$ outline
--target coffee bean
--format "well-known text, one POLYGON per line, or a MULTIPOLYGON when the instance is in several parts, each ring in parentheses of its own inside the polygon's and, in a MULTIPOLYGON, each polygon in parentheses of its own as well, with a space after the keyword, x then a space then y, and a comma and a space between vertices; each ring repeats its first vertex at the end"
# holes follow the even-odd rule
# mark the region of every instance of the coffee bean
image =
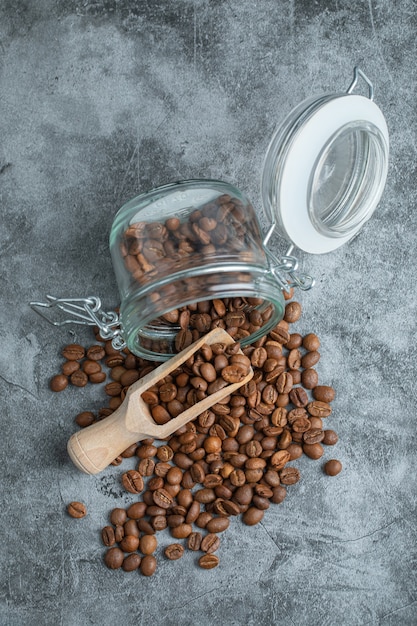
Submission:
POLYGON ((191 550, 193 551, 197 551, 201 548, 202 534, 199 532, 192 532, 188 537, 187 543, 187 547, 191 550))
POLYGON ((310 334, 305 335, 303 339, 303 346, 306 350, 311 351, 316 351, 319 349, 320 345, 320 341, 316 334, 312 333, 308 333, 310 334))
POLYGON ((325 430, 324 433, 324 437, 322 441, 323 444, 328 445, 335 445, 338 441, 338 437, 337 433, 333 430, 325 430))
POLYGON ((301 387, 294 387, 289 394, 291 402, 297 407, 304 407, 308 405, 309 399, 307 394, 305 390, 301 387))
POLYGON ((126 522, 127 518, 127 513, 125 509, 121 508, 116 508, 112 510, 110 517, 110 521, 114 526, 121 525, 121 526, 126 522))
POLYGON ((313 444, 320 443, 323 441, 324 437, 324 431, 320 429, 316 429, 310 428, 310 429, 303 433, 303 441, 307 444, 313 444))
POLYGON ((314 367, 314 365, 316 365, 320 359, 320 353, 317 351, 311 351, 302 356, 301 361, 301 366, 306 369, 314 367))
POLYGON ((214 532, 210 532, 205 536, 203 538, 201 544, 200 549, 208 554, 212 554, 214 552, 219 548, 220 544, 220 539, 214 532))
POLYGON ((139 545, 139 537, 135 535, 125 535, 119 544, 120 548, 125 552, 130 553, 134 552, 138 549, 139 545))
POLYGON ((141 475, 138 471, 134 470, 130 470, 122 475, 122 483, 124 487, 127 491, 131 493, 136 494, 140 493, 144 488, 144 484, 143 479, 141 475))
POLYGON ((94 361, 98 361, 104 358, 106 354, 105 349, 100 345, 94 345, 88 348, 86 353, 87 359, 94 361))
POLYGON ((77 370, 70 376, 70 380, 71 384, 77 387, 84 387, 88 382, 88 377, 86 373, 81 370, 79 370, 81 369, 77 370))
POLYGON ((141 560, 139 568, 141 573, 146 576, 150 576, 154 575, 157 567, 157 563, 156 558, 152 555, 145 555, 141 560))
POLYGON ((80 413, 76 416, 75 421, 80 427, 86 427, 90 425, 95 421, 95 417, 93 413, 89 411, 85 411, 80 413))
POLYGON ((210 533, 217 533, 222 532, 228 528, 230 524, 230 520, 226 517, 214 517, 207 523, 206 528, 210 533))
POLYGON ((136 553, 132 553, 125 557, 122 564, 122 568, 125 572, 129 572, 134 571, 138 569, 141 563, 141 557, 136 553))
POLYGON ((218 556, 213 554, 206 554, 202 556, 201 556, 198 562, 200 567, 204 569, 212 569, 218 566, 220 561, 218 556))
POLYGON ((138 543, 139 549, 144 555, 150 555, 154 553, 157 547, 157 540, 154 534, 144 534, 140 539, 138 543))
POLYGON ((112 526, 107 526, 102 529, 101 535, 103 543, 105 546, 110 547, 114 545, 116 541, 115 536, 114 530, 112 526))
POLYGON ((301 383, 305 389, 313 389, 317 386, 318 382, 318 375, 315 369, 311 368, 306 368, 301 374, 301 383))
POLYGON ((77 361, 67 361, 62 364, 61 368, 62 372, 65 376, 69 376, 76 371, 81 367, 80 363, 77 361))
POLYGON ((324 418, 329 416, 332 412, 330 404, 322 401, 315 400, 307 404, 307 410, 309 414, 315 417, 324 418))
POLYGON ((164 509, 167 509, 171 507, 173 502, 173 498, 169 492, 165 489, 161 488, 157 489, 153 492, 153 500, 156 505, 164 509))
POLYGON ((124 559, 124 553, 120 548, 116 547, 111 547, 106 553, 104 557, 104 561, 106 565, 109 569, 118 569, 122 566, 124 559))
POLYGON ((257 525, 263 519, 264 515, 264 511, 255 507, 250 507, 243 513, 242 518, 243 523, 249 526, 257 525))
POLYGON ((55 392, 59 392, 64 390, 68 385, 68 378, 66 375, 62 374, 58 374, 53 377, 50 381, 50 389, 55 392))
POLYGON ((295 467, 286 467, 279 472, 280 480, 283 485, 292 485, 299 481, 300 477, 300 471, 295 467))
POLYGON ((165 556, 170 560, 177 560, 183 556, 184 552, 184 548, 181 544, 177 543, 174 543, 167 546, 164 551, 165 556))
POLYGON ((63 357, 69 361, 77 361, 82 359, 85 355, 85 349, 81 345, 77 344, 69 344, 63 348, 62 353, 63 357))
POLYGON ((294 323, 300 319, 302 311, 301 305, 297 302, 293 301, 287 304, 285 308, 284 320, 290 323, 294 323))
POLYGON ((332 386, 321 385, 317 385, 313 390, 313 396, 315 400, 322 402, 329 403, 333 401, 335 397, 335 391, 332 386))
POLYGON ((78 519, 85 517, 87 513, 87 509, 85 505, 84 504, 80 502, 74 501, 75 502, 70 502, 67 506, 67 511, 69 515, 73 518, 78 519))
POLYGON ((324 470, 327 475, 331 476, 335 476, 340 473, 342 469, 342 465, 340 461, 333 459, 328 461, 327 461, 324 467, 324 470))
POLYGON ((322 456, 324 452, 323 448, 320 443, 304 443, 303 446, 303 452, 309 457, 314 460, 318 460, 322 456))

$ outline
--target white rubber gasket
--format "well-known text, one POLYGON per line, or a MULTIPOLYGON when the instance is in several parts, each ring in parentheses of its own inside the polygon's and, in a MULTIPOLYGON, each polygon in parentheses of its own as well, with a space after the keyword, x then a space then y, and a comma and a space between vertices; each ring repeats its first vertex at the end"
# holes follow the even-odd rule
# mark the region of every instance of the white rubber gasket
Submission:
MULTIPOLYGON (((351 239, 360 230, 361 224, 344 237, 332 238, 321 234, 313 227, 308 210, 308 194, 310 178, 319 154, 330 139, 339 129, 351 123, 369 122, 378 128, 388 145, 389 141, 387 124, 381 111, 375 103, 368 98, 357 95, 346 95, 327 102, 313 114, 309 120, 302 126, 292 143, 282 167, 279 190, 277 196, 280 218, 288 239, 297 247, 305 252, 318 254, 329 252, 338 248, 351 239)), ((374 211, 380 198, 376 198, 374 211)))

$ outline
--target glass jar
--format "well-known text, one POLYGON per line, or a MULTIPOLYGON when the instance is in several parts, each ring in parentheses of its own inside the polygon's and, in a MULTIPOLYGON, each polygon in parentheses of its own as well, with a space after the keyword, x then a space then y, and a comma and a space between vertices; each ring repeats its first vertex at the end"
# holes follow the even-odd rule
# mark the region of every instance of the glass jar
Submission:
POLYGON ((256 213, 244 194, 227 183, 213 180, 189 180, 166 185, 140 195, 123 206, 116 215, 110 234, 110 249, 121 298, 120 317, 127 346, 134 353, 147 359, 164 360, 177 351, 175 341, 181 328, 204 333, 219 323, 226 323, 243 345, 254 341, 274 327, 283 318, 284 300, 281 287, 271 270, 271 260, 263 247, 261 231, 256 213))
POLYGON ((310 276, 297 274, 297 259, 292 253, 294 247, 313 254, 330 252, 347 242, 358 233, 377 207, 387 179, 389 146, 388 130, 383 114, 374 102, 372 84, 359 68, 354 68, 353 80, 346 92, 322 95, 308 99, 293 110, 276 131, 268 147, 262 172, 261 195, 269 226, 263 235, 256 213, 245 195, 228 183, 214 180, 191 180, 172 183, 142 194, 125 204, 117 213, 110 232, 110 249, 121 300, 120 315, 102 312, 99 298, 59 299, 48 296, 48 303, 31 303, 39 313, 52 306, 72 315, 78 322, 97 325, 104 340, 112 338, 114 346, 121 349, 126 345, 136 355, 152 360, 164 360, 214 326, 224 324, 229 332, 245 346, 267 333, 282 319, 285 310, 283 292, 296 285, 306 290, 314 284, 310 276), (285 256, 277 258, 267 246, 275 231, 289 243, 285 256), (367 96, 353 94, 360 78, 369 92, 367 96))

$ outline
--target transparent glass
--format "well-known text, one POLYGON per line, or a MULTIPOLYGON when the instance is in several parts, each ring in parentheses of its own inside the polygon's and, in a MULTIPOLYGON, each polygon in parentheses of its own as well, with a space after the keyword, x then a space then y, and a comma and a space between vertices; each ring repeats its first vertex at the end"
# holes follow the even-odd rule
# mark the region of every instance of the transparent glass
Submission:
POLYGON ((368 220, 374 210, 376 200, 380 198, 385 182, 387 162, 385 141, 379 129, 371 123, 359 121, 343 127, 330 138, 319 154, 310 179, 309 200, 308 210, 311 221, 318 232, 329 237, 344 237, 368 220))
POLYGON ((185 330, 181 314, 186 308, 190 312, 210 311, 212 327, 218 324, 219 299, 234 311, 243 311, 248 321, 234 332, 243 345, 253 342, 268 332, 283 318, 284 300, 281 289, 270 270, 267 256, 263 247, 259 223, 254 209, 244 194, 226 182, 209 180, 189 180, 166 185, 142 194, 125 204, 116 215, 110 233, 110 250, 121 299, 120 318, 125 340, 129 349, 138 356, 151 360, 166 360, 176 352, 176 338, 181 329, 185 330))

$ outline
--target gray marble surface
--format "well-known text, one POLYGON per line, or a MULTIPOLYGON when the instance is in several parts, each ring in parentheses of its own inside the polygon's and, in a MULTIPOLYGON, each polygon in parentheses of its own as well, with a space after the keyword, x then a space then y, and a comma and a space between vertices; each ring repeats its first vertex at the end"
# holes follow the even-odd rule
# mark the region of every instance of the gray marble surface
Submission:
MULTIPOLYGON (((414 1, 288 1, 189 0, 175 1, 3 0, 0 4, 0 46, 1 348, 0 352, 2 528, 0 625, 10 626, 111 624, 198 625, 355 625, 410 626, 417 623, 416 556, 416 312, 415 265, 416 235, 416 6, 414 1), (118 295, 108 250, 108 235, 115 212, 126 200, 149 188, 178 179, 208 177, 229 181, 246 192, 261 212, 259 182, 265 150, 276 126, 298 102, 313 94, 346 90, 355 64, 363 68, 375 84, 375 98, 387 119, 391 141, 390 169, 386 189, 376 213, 357 238, 334 253, 321 256, 302 255, 302 266, 317 278, 316 288, 299 296, 305 313, 297 329, 317 332, 321 338, 320 380, 337 388, 332 424, 341 437, 336 450, 326 451, 326 459, 337 454, 345 469, 336 479, 324 476, 321 461, 299 460, 302 481, 289 489, 285 503, 269 508, 261 524, 251 529, 236 520, 223 538, 220 567, 208 572, 199 569, 191 552, 174 564, 161 559, 154 578, 106 570, 99 534, 111 508, 130 502, 120 486, 120 468, 110 468, 96 478, 82 475, 69 463, 65 443, 75 429, 73 418, 81 410, 101 407, 104 393, 93 387, 53 395, 48 388, 49 377, 60 369, 60 348, 69 341, 92 342, 88 331, 52 328, 32 312, 27 303, 48 293, 63 296, 99 295, 108 309, 118 304, 118 295), (70 500, 84 500, 90 513, 83 521, 73 521, 64 510, 70 500)), ((272 245, 276 253, 285 251, 285 243, 276 237, 272 245)))

